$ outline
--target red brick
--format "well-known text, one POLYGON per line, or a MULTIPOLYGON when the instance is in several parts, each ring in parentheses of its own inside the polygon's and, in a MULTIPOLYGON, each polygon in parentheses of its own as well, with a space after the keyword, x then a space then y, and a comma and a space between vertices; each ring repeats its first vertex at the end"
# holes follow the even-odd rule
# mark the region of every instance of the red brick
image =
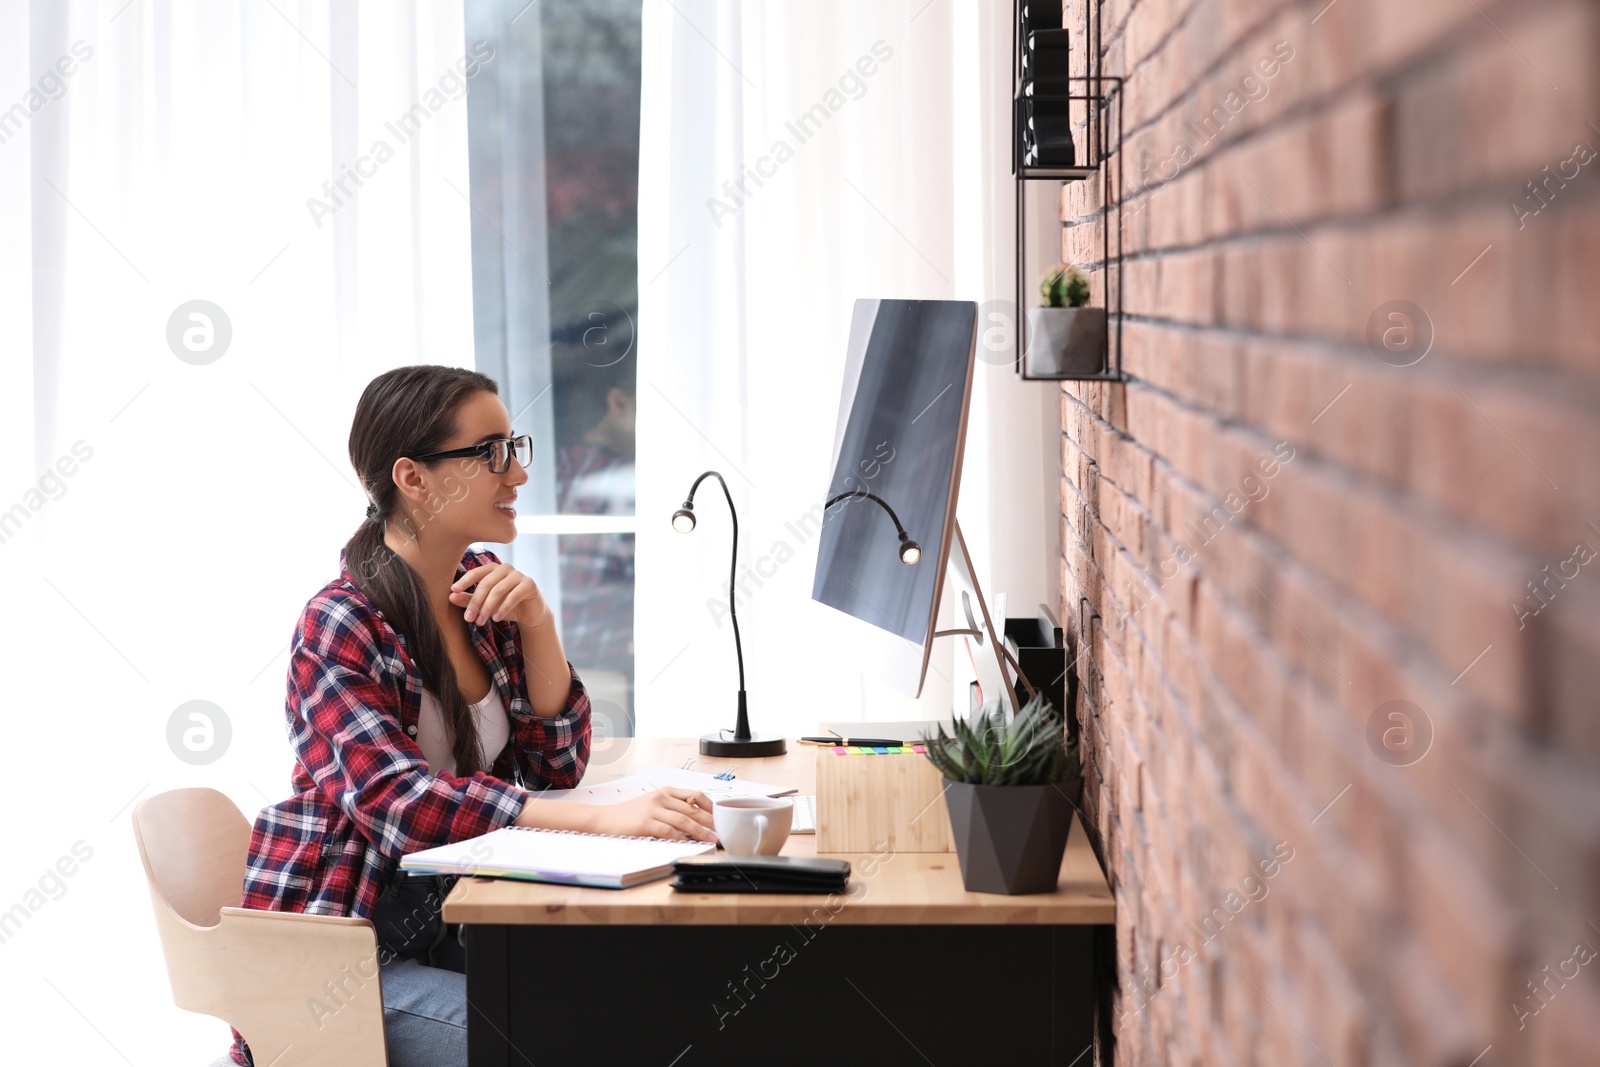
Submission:
MULTIPOLYGON (((1586 1062, 1600 1056, 1592 987, 1573 986, 1524 1033, 1507 1006, 1514 977, 1539 966, 1600 906, 1600 733, 1593 711, 1600 661, 1600 570, 1567 579, 1538 615, 1519 621, 1510 604, 1600 521, 1600 303, 1591 294, 1600 255, 1600 160, 1520 224, 1506 199, 1594 131, 1596 11, 1575 1, 1288 4, 1285 0, 1115 0, 1105 7, 1109 68, 1126 76, 1123 298, 1125 384, 1062 385, 1062 607, 1084 645, 1079 704, 1094 795, 1088 806, 1105 840, 1119 904, 1119 966, 1125 986, 1178 945, 1276 839, 1296 848, 1263 902, 1248 907, 1119 1028, 1118 1064, 1321 1062, 1310 1042, 1335 1062, 1469 1064, 1493 1041, 1492 1062, 1586 1062), (1392 767, 1367 748, 1366 721, 1390 698, 1416 702, 1434 727, 1433 749, 1414 766, 1392 767), (1396 298, 1421 305, 1434 333, 1426 359, 1410 368, 1385 365, 1367 346, 1368 319, 1396 298), (1296 50, 1262 97, 1233 112, 1212 139, 1191 129, 1280 38, 1296 50), (1209 536, 1192 530, 1280 440, 1296 456, 1209 536), (1175 172, 1162 166, 1187 141, 1196 154, 1175 172)), ((1097 186, 1085 182, 1062 192, 1065 249, 1087 257, 1102 225, 1097 186)))
POLYGON ((1425 828, 1411 832, 1405 856, 1399 858, 1406 866, 1405 890, 1401 897, 1409 925, 1457 999, 1471 1016, 1486 1026, 1506 1015, 1505 1005, 1515 996, 1514 974, 1519 963, 1519 933, 1515 917, 1473 867, 1470 857, 1457 851, 1442 837, 1425 828))

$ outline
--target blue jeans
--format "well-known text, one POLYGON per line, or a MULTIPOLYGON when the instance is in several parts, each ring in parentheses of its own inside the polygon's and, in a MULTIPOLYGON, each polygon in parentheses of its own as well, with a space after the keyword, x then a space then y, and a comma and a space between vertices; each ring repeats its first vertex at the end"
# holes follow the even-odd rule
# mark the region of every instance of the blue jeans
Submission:
POLYGON ((467 1009, 464 949, 458 926, 444 924, 438 912, 454 880, 436 877, 412 878, 399 873, 381 895, 372 915, 378 939, 386 1045, 390 1067, 465 1067, 467 1060, 467 1009))
POLYGON ((467 1008, 465 975, 445 968, 428 966, 414 960, 396 960, 380 966, 385 1032, 389 1067, 464 1067, 467 1063, 467 1008))

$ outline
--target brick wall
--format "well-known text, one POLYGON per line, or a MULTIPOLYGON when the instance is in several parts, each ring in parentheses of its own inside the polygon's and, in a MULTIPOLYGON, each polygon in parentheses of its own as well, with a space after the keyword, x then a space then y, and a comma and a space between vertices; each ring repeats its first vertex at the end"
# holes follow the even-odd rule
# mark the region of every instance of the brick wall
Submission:
MULTIPOLYGON (((1061 390, 1062 616, 1073 630, 1089 807, 1119 906, 1112 1062, 1122 1064, 1582 1065, 1600 1056, 1600 662, 1600 70, 1600 12, 1577 0, 1112 0, 1104 8, 1107 69, 1125 76, 1125 384, 1067 383, 1061 390)), ((1062 188, 1063 258, 1093 266, 1099 257, 1100 192, 1088 181, 1062 188)))

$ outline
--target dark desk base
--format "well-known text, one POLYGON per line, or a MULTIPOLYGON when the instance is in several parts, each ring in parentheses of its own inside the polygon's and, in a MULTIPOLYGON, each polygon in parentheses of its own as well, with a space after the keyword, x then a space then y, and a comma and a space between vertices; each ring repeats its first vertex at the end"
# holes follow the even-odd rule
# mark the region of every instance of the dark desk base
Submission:
POLYGON ((995 1062, 1085 1067, 1091 1060, 1095 926, 623 926, 473 925, 468 927, 469 1062, 474 1067, 652 1064, 667 1067, 714 1065, 970 1064, 995 1062))

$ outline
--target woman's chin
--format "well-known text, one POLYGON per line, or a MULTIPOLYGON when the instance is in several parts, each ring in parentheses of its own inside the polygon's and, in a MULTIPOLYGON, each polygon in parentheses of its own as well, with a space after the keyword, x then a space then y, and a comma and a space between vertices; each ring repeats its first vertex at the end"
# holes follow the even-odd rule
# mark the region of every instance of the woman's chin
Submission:
POLYGON ((504 544, 509 544, 515 541, 519 534, 514 516, 502 516, 496 521, 485 526, 482 531, 483 536, 476 539, 480 541, 504 544))

